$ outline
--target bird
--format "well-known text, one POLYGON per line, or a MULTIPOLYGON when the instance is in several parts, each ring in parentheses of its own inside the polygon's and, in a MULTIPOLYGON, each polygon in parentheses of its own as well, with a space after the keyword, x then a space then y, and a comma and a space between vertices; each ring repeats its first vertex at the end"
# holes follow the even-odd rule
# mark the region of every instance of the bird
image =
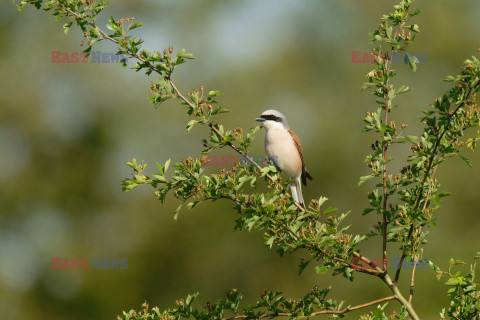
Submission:
POLYGON ((279 111, 271 109, 265 111, 258 117, 254 120, 261 123, 266 130, 265 137, 265 151, 268 157, 275 165, 278 168, 286 174, 288 178, 294 179, 289 187, 294 201, 306 209, 301 188, 301 183, 307 186, 307 179, 314 180, 306 169, 300 141, 296 134, 289 127, 286 117, 279 111))

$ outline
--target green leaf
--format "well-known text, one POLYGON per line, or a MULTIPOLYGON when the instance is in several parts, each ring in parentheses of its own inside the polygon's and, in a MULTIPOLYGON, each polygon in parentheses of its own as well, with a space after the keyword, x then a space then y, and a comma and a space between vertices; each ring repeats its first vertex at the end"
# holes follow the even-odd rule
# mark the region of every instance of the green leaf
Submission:
POLYGON ((275 236, 271 236, 266 242, 266 245, 271 249, 273 245, 276 238, 275 236))
POLYGON ((65 23, 63 26, 65 35, 68 35, 69 28, 70 28, 73 23, 74 22, 67 22, 69 23, 65 23))
POLYGON ((199 94, 193 93, 190 97, 193 103, 197 106, 198 106, 199 100, 199 96, 197 95, 199 94))
POLYGON ((420 32, 419 27, 417 24, 412 24, 414 25, 411 25, 407 27, 405 28, 407 28, 414 32, 420 32))
POLYGON ((181 206, 180 204, 174 212, 174 220, 177 220, 181 207, 182 209, 183 204, 181 204, 181 206))
POLYGON ((192 55, 194 54, 187 53, 186 54, 185 49, 183 49, 179 51, 177 55, 177 58, 191 59, 195 59, 196 58, 192 55))
POLYGON ((419 63, 419 59, 414 55, 409 53, 406 53, 404 57, 404 63, 409 65, 413 72, 416 72, 417 68, 417 64, 419 63))
POLYGON ((374 177, 375 177, 375 174, 371 174, 369 175, 360 177, 358 184, 358 186, 362 185, 364 183, 374 177))
POLYGON ((102 38, 102 36, 98 27, 94 27, 96 28, 91 28, 92 31, 94 35, 100 38, 101 36, 102 38))
POLYGON ((396 94, 399 95, 403 93, 405 93, 411 91, 411 87, 410 89, 409 86, 402 85, 397 91, 396 94))
POLYGON ((383 133, 393 133, 393 129, 389 127, 389 126, 385 124, 381 124, 379 128, 379 131, 383 133))
POLYGON ((165 174, 168 169, 171 161, 171 160, 172 159, 168 159, 165 164, 164 167, 164 172, 165 174))
POLYGON ((318 200, 319 205, 318 205, 319 207, 323 205, 323 203, 325 203, 328 199, 328 198, 321 196, 318 200))
POLYGON ((371 208, 367 208, 362 211, 362 215, 365 215, 375 210, 376 209, 371 208))
POLYGON ((135 23, 130 26, 128 30, 132 30, 139 27, 144 26, 145 24, 138 21, 135 22, 135 23))
POLYGON ((411 135, 407 135, 406 137, 405 135, 405 140, 406 140, 414 144, 417 144, 418 142, 418 137, 416 136, 411 135))
POLYGON ((457 286, 455 285, 459 284, 459 279, 455 278, 449 278, 445 283, 445 285, 452 286, 457 286))
POLYGON ((210 97, 221 96, 221 95, 220 91, 216 90, 218 91, 209 91, 208 96, 210 97))
POLYGON ((165 173, 164 168, 160 165, 158 161, 157 160, 156 164, 159 171, 162 175, 165 173))
POLYGON ((189 121, 186 127, 186 132, 189 133, 189 132, 193 127, 197 122, 198 124, 198 120, 193 120, 189 121))
POLYGON ((299 265, 299 270, 298 274, 300 275, 310 263, 311 261, 312 260, 308 260, 303 262, 299 265))
POLYGON ((262 174, 260 175, 263 177, 271 172, 277 172, 277 170, 275 166, 266 166, 268 167, 263 167, 261 171, 262 174))
POLYGON ((185 300, 186 307, 189 307, 193 302, 198 295, 198 293, 195 294, 191 295, 188 295, 185 300))
POLYGON ((161 181, 159 182, 164 182, 164 183, 168 182, 166 178, 165 177, 160 175, 154 174, 152 177, 156 180, 161 181))
POLYGON ((362 91, 367 89, 371 87, 376 85, 376 83, 370 82, 365 82, 361 88, 362 91))
POLYGON ((385 30, 386 34, 389 40, 390 39, 392 38, 392 33, 393 29, 390 25, 389 27, 386 27, 385 30))
POLYGON ((324 212, 323 214, 326 215, 335 211, 339 209, 335 207, 328 207, 324 212))
POLYGON ((319 274, 326 274, 324 273, 328 272, 328 267, 326 266, 316 266, 315 269, 316 273, 319 274))
POLYGON ((466 162, 469 167, 472 167, 472 165, 469 159, 461 155, 459 155, 460 158, 466 162))

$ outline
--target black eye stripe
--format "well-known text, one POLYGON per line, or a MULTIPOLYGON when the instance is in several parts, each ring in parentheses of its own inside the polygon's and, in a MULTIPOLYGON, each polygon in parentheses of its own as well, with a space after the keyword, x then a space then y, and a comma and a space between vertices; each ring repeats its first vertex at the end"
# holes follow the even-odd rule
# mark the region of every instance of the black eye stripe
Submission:
POLYGON ((281 122, 282 120, 281 118, 274 115, 263 115, 260 117, 266 120, 273 120, 271 121, 281 122))

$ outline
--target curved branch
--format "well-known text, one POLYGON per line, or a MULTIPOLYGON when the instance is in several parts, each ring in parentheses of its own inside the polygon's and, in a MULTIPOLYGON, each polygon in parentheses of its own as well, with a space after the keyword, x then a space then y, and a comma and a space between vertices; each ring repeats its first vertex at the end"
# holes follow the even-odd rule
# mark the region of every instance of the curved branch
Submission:
POLYGON ((342 310, 334 311, 336 310, 326 310, 315 312, 309 315, 299 316, 293 313, 276 313, 266 314, 259 316, 239 315, 232 317, 222 318, 222 320, 249 319, 258 319, 278 317, 284 316, 289 317, 294 317, 297 319, 302 318, 306 318, 330 314, 331 315, 342 315, 347 313, 353 311, 364 308, 384 302, 396 299, 398 299, 394 296, 390 296, 352 307, 348 307, 342 310))
MULTIPOLYGON (((173 88, 178 98, 180 99, 191 107, 195 108, 194 104, 185 97, 175 85, 170 78, 164 75, 161 70, 157 68, 152 64, 138 54, 132 51, 128 47, 127 51, 130 55, 143 63, 145 63, 149 68, 165 78, 173 88)), ((98 27, 98 26, 95 22, 86 20, 79 15, 75 12, 66 7, 62 7, 66 12, 71 15, 76 19, 85 21, 89 25, 96 28, 104 38, 118 45, 119 45, 119 41, 111 37, 106 33, 98 27)), ((262 167, 249 156, 248 154, 244 153, 237 147, 228 141, 226 144, 230 147, 236 152, 244 157, 253 165, 259 170, 262 170, 262 167)), ((226 140, 225 136, 220 133, 219 131, 212 123, 208 122, 208 125, 212 131, 213 131, 223 139, 226 140)), ((302 211, 306 211, 306 208, 303 208, 299 203, 295 202, 297 208, 302 211)), ((264 175, 273 182, 277 182, 273 177, 268 174, 264 175)))

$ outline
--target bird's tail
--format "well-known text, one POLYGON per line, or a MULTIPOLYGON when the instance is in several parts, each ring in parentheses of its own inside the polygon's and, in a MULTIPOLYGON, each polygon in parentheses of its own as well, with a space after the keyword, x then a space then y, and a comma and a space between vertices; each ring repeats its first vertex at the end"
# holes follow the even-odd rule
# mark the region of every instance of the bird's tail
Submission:
POLYGON ((293 199, 303 207, 306 208, 305 205, 301 188, 301 182, 300 178, 296 178, 290 185, 290 187, 293 199))

